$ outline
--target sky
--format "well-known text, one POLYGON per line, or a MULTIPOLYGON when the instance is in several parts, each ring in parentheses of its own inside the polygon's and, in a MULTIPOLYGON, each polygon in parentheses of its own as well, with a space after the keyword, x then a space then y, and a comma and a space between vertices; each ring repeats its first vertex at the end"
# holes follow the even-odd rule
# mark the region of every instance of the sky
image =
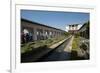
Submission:
POLYGON ((46 11, 32 10, 21 10, 21 18, 22 18, 36 22, 46 25, 60 29, 67 31, 68 29, 68 25, 73 24, 81 24, 78 26, 83 26, 81 25, 88 21, 90 16, 89 17, 89 13, 75 12, 60 12, 56 11, 58 12, 54 11, 46 11))

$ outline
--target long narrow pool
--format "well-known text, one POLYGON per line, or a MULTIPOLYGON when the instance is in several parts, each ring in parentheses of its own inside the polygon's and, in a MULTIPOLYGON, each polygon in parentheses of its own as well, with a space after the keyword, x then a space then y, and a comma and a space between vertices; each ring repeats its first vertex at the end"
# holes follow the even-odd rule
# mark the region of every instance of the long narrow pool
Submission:
POLYGON ((64 51, 64 50, 71 40, 72 38, 71 36, 70 38, 65 41, 65 42, 60 45, 55 49, 50 52, 49 53, 38 60, 40 62, 42 62, 45 61, 43 62, 48 61, 61 61, 70 60, 71 54, 71 53, 64 51))

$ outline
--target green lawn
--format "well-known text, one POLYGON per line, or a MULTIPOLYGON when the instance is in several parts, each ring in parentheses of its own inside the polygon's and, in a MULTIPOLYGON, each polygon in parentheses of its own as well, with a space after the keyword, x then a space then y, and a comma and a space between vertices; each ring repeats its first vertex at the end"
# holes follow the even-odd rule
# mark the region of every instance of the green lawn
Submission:
POLYGON ((71 56, 71 60, 77 60, 82 59, 78 57, 78 51, 80 50, 79 46, 80 42, 80 37, 78 35, 77 37, 75 36, 73 40, 72 45, 71 56))
POLYGON ((74 37, 72 45, 72 49, 73 51, 77 51, 79 48, 80 38, 78 37, 74 37))

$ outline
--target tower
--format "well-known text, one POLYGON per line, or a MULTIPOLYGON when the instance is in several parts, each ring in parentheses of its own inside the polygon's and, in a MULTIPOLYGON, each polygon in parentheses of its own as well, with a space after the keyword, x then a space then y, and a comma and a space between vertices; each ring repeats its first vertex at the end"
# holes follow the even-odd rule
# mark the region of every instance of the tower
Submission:
POLYGON ((78 27, 79 24, 71 24, 73 25, 69 25, 69 32, 73 34, 77 33, 78 27))

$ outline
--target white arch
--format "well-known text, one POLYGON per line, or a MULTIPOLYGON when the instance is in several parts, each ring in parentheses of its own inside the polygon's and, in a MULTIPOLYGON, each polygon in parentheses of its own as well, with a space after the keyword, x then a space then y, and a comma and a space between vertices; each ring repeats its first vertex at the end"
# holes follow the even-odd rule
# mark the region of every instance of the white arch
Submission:
POLYGON ((26 34, 30 32, 26 29, 23 30, 24 34, 26 34))

